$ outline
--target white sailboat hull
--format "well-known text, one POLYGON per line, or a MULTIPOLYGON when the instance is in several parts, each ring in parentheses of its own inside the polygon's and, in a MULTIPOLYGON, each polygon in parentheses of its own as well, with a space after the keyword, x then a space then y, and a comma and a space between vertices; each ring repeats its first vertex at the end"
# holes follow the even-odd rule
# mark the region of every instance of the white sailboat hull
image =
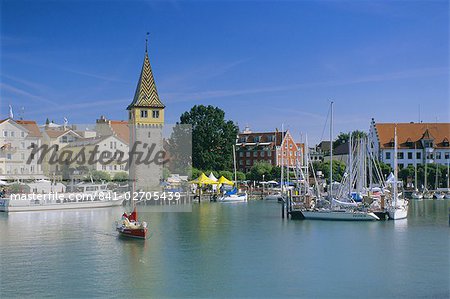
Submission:
POLYGON ((398 208, 390 210, 388 210, 388 214, 390 219, 395 220, 403 219, 407 218, 407 215, 408 211, 407 207, 401 207, 403 208, 398 208))
POLYGON ((327 220, 336 220, 357 221, 367 221, 380 220, 378 216, 371 212, 363 212, 341 211, 319 210, 317 211, 302 211, 302 213, 306 219, 327 220))
POLYGON ((0 211, 5 212, 17 212, 34 211, 55 210, 76 209, 99 208, 118 206, 122 205, 124 197, 113 200, 108 200, 69 202, 62 202, 58 203, 53 201, 49 202, 21 201, 6 199, 0 199, 0 211))
POLYGON ((419 200, 423 199, 423 195, 421 193, 417 193, 415 192, 413 193, 412 193, 411 197, 414 199, 419 200))
POLYGON ((218 201, 221 202, 225 203, 228 202, 246 202, 247 200, 247 194, 245 193, 243 194, 236 194, 224 196, 219 198, 218 201))

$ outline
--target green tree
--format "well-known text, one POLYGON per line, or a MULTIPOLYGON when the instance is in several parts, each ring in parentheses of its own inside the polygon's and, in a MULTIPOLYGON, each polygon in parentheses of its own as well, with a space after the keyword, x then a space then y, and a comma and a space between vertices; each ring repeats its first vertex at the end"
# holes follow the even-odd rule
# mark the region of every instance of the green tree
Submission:
POLYGON ((189 177, 191 180, 195 179, 199 177, 203 171, 200 170, 196 168, 192 167, 191 168, 188 172, 189 173, 189 177))
POLYGON ((107 181, 107 182, 111 181, 111 177, 109 173, 104 171, 102 171, 94 170, 90 172, 90 174, 85 177, 85 181, 90 181, 92 176, 92 180, 96 182, 103 181, 107 181))
POLYGON ((113 181, 120 182, 124 182, 128 181, 128 177, 129 177, 127 172, 119 172, 115 173, 113 177, 113 181))
POLYGON ((381 173, 383 177, 382 179, 385 180, 393 170, 391 166, 380 161, 378 161, 378 163, 381 173))
POLYGON ((254 163, 254 164, 250 170, 249 175, 248 174, 249 179, 256 181, 260 181, 263 180, 263 176, 264 174, 264 179, 266 179, 270 178, 270 176, 272 169, 272 165, 267 162, 262 161, 254 163))
MULTIPOLYGON (((333 181, 337 182, 341 181, 346 169, 346 166, 344 162, 333 160, 333 181)), ((328 161, 324 162, 315 162, 313 163, 314 169, 317 173, 317 171, 321 171, 324 177, 329 181, 330 173, 330 163, 331 162, 328 161)))
POLYGON ((246 180, 246 176, 245 173, 238 171, 236 173, 237 180, 240 181, 244 181, 246 180))
POLYGON ((233 161, 233 146, 236 141, 236 137, 238 133, 238 128, 231 120, 225 120, 225 112, 217 107, 200 105, 196 105, 189 111, 183 113, 180 117, 180 124, 188 124, 192 126, 192 165, 200 169, 228 170, 232 169, 233 161))
POLYGON ((219 171, 217 179, 218 178, 221 176, 225 176, 224 177, 230 180, 234 180, 234 176, 233 172, 224 170, 223 171, 219 171))
POLYGON ((414 180, 414 166, 408 166, 408 167, 401 169, 398 174, 399 179, 403 181, 403 182, 406 187, 406 184, 409 178, 413 180, 414 180))
MULTIPOLYGON (((333 148, 335 148, 340 145, 348 142, 349 141, 350 133, 345 133, 341 132, 333 143, 333 148)), ((365 138, 367 137, 367 133, 363 131, 356 130, 351 133, 352 135, 352 139, 354 140, 360 138, 365 138)))
POLYGON ((281 176, 281 167, 277 166, 274 166, 271 171, 270 174, 270 176, 266 179, 268 180, 272 180, 279 181, 281 176))
POLYGON ((176 124, 172 129, 171 135, 163 147, 166 151, 169 162, 164 165, 164 168, 168 168, 171 173, 187 174, 187 170, 190 170, 189 166, 192 166, 192 129, 191 125, 181 124, 176 124))

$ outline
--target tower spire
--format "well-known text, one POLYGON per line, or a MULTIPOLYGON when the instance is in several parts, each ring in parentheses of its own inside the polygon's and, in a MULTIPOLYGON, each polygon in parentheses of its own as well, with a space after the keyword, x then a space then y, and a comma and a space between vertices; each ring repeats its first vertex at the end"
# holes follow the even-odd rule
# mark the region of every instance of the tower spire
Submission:
POLYGON ((145 48, 145 52, 148 53, 148 42, 149 32, 147 32, 146 35, 146 41, 145 48))

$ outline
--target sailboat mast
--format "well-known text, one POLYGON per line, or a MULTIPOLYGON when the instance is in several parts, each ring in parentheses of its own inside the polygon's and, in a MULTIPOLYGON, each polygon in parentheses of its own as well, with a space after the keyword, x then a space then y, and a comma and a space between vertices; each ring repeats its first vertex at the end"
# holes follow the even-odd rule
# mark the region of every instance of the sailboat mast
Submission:
POLYGON ((350 131, 349 136, 349 158, 348 163, 349 175, 348 180, 349 178, 349 197, 351 197, 352 189, 353 171, 353 160, 352 141, 352 135, 350 131))
POLYGON ((236 159, 236 154, 235 145, 233 145, 233 155, 234 171, 234 178, 236 189, 237 187, 237 174, 236 159))
POLYGON ((333 174, 333 101, 331 101, 330 126, 330 189, 329 187, 330 195, 330 205, 332 201, 332 194, 333 174))
POLYGON ((283 195, 284 189, 284 148, 283 144, 284 140, 284 124, 282 124, 281 142, 280 144, 281 146, 281 176, 280 180, 281 186, 281 192, 283 195))
POLYGON ((397 155, 397 129, 395 126, 394 131, 394 177, 393 196, 393 206, 396 206, 397 196, 397 180, 398 174, 397 155))
POLYGON ((417 147, 415 143, 414 160, 415 176, 415 180, 414 185, 415 183, 415 188, 418 192, 417 177, 417 155, 416 150, 417 152, 417 147))

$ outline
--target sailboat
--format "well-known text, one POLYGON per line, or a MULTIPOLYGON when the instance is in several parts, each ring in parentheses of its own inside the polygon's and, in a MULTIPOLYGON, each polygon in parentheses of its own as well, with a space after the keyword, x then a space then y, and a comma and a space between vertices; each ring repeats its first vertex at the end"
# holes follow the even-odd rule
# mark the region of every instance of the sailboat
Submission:
POLYGON ((248 197, 246 192, 242 193, 238 193, 237 184, 237 175, 236 158, 236 154, 235 147, 233 144, 233 150, 234 170, 234 188, 231 190, 224 193, 223 196, 219 197, 218 201, 223 203, 228 202, 246 202, 248 197))
POLYGON ((398 171, 397 154, 398 148, 397 139, 397 129, 395 126, 394 133, 394 177, 391 184, 393 190, 389 204, 387 208, 387 211, 390 219, 395 220, 407 218, 408 208, 408 202, 398 191, 398 171))
POLYGON ((333 198, 333 183, 332 174, 333 148, 332 144, 333 140, 333 102, 331 102, 330 132, 330 182, 328 194, 329 207, 321 208, 303 209, 301 212, 305 219, 328 220, 337 220, 360 221, 367 221, 380 220, 380 218, 372 212, 365 211, 364 208, 355 203, 339 201, 333 198))
POLYGON ((148 231, 147 224, 146 222, 138 222, 138 216, 137 211, 135 205, 133 212, 128 216, 125 212, 122 216, 122 220, 119 222, 117 222, 116 229, 119 233, 119 236, 126 237, 142 239, 146 239, 148 231))

